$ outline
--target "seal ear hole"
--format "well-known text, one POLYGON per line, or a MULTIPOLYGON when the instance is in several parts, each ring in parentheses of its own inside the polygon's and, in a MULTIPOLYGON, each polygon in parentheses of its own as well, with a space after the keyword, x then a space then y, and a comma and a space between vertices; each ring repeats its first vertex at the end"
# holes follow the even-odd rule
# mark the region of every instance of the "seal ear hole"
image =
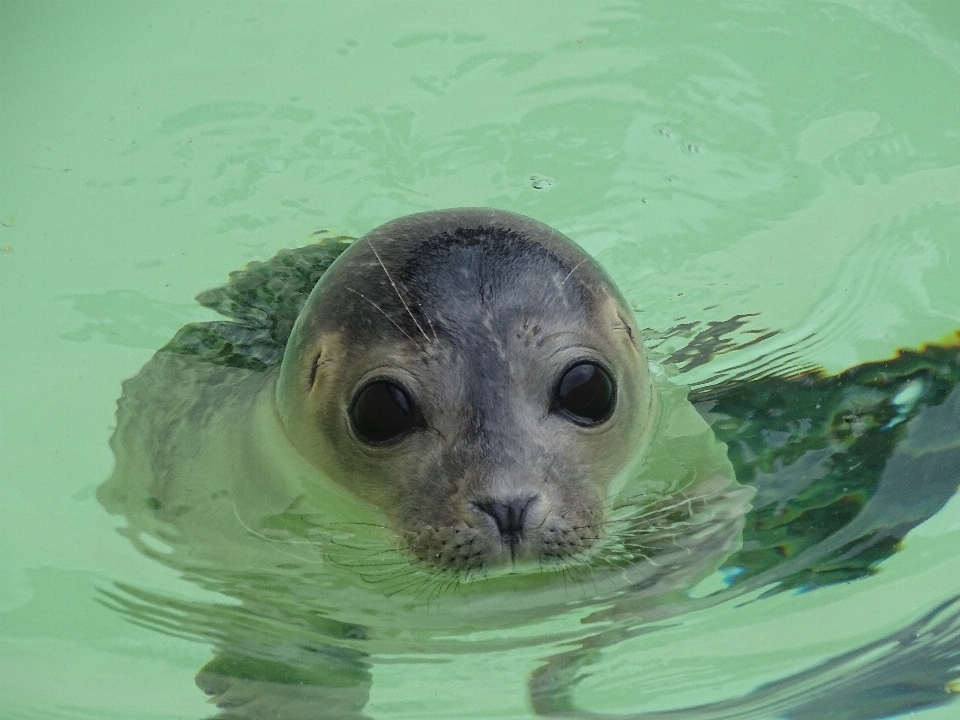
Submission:
POLYGON ((316 381, 317 376, 319 367, 323 359, 321 352, 314 360, 311 364, 310 368, 309 379, 309 387, 313 387, 316 381))
POLYGON ((633 332, 629 322, 621 315, 618 312, 617 318, 622 324, 622 328, 627 334, 632 343, 633 342, 636 343, 633 332))
POLYGON ((406 390, 397 384, 387 380, 374 380, 361 388, 354 398, 349 414, 354 432, 361 441, 373 445, 384 444, 398 439, 420 425, 418 411, 406 390))
POLYGON ((554 404, 557 409, 574 422, 580 425, 590 426, 602 423, 611 416, 614 408, 616 395, 615 383, 607 370, 595 362, 586 361, 577 363, 564 371, 555 391, 554 404))

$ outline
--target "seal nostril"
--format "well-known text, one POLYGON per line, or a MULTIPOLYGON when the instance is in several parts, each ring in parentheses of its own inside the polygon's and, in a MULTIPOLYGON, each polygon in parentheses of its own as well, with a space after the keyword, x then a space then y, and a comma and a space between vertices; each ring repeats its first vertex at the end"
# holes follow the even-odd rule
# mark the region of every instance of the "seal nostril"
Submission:
POLYGON ((528 511, 535 503, 537 495, 506 500, 501 500, 489 498, 472 503, 476 509, 492 518, 495 523, 503 541, 514 544, 519 540, 523 533, 528 511))

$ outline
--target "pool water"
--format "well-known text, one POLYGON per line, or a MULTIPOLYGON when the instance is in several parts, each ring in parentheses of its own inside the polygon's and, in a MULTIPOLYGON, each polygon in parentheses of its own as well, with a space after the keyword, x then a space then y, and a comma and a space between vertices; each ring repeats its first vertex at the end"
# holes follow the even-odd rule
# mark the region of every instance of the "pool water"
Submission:
MULTIPOLYGON (((531 215, 573 237, 609 270, 653 343, 674 328, 749 316, 737 339, 775 333, 754 347, 724 355, 684 376, 694 383, 766 354, 795 351, 786 364, 822 366, 831 372, 946 337, 960 325, 960 5, 952 2, 494 2, 236 3, 17 2, 0 3, 0 561, 0 691, 8 718, 200 718, 215 715, 193 678, 215 653, 205 633, 184 630, 185 607, 236 607, 231 600, 146 557, 116 532, 126 521, 107 514, 94 495, 114 467, 109 444, 120 387, 184 324, 215 317, 192 299, 247 263, 308 242, 317 230, 357 236, 400 214, 446 207, 486 205, 531 215)), ((643 630, 627 624, 620 640, 600 642, 575 677, 537 672, 594 632, 569 615, 534 617, 472 634, 461 627, 421 648, 404 638, 370 659, 365 715, 372 718, 531 717, 561 709, 534 700, 545 682, 565 682, 574 711, 588 717, 625 716, 743 698, 758 688, 900 631, 960 594, 960 504, 955 497, 864 580, 705 607, 643 630)), ((433 611, 440 627, 456 610, 435 606, 417 614, 417 632, 433 611)), ((926 720, 956 718, 955 703, 917 713, 926 720)), ((691 593, 704 596, 724 582, 714 575, 691 593)), ((765 717, 757 707, 729 717, 765 717)))

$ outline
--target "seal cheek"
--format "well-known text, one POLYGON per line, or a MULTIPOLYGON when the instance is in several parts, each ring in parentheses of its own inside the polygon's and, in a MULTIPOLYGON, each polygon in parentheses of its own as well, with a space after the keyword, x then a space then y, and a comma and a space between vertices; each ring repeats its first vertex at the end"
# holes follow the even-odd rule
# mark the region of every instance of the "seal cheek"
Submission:
POLYGON ((419 559, 431 565, 451 571, 467 571, 477 569, 484 566, 492 550, 492 544, 486 534, 466 524, 436 527, 429 524, 404 533, 409 548, 419 559))

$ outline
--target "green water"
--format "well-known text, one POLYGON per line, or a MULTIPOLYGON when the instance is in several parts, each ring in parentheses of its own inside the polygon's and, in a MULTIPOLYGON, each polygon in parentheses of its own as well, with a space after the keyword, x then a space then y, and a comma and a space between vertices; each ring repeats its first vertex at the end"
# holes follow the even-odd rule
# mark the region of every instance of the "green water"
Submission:
MULTIPOLYGON (((585 2, 145 3, 0 2, 0 546, 0 697, 10 718, 201 718, 214 714, 192 679, 213 654, 210 645, 137 626, 100 602, 118 581, 190 603, 219 600, 139 553, 114 531, 123 522, 106 514, 93 496, 114 465, 108 445, 119 388, 184 323, 212 317, 191 299, 248 262, 306 242, 316 229, 358 235, 399 214, 443 207, 485 204, 531 215, 573 237, 606 266, 653 335, 680 322, 708 322, 756 312, 747 328, 780 330, 753 353, 799 346, 802 360, 836 370, 943 336, 960 326, 960 8, 956 2, 585 2)), ((725 604, 685 616, 682 622, 602 648, 574 693, 577 706, 598 713, 633 713, 727 699, 899 629, 960 591, 960 505, 955 501, 917 530, 873 578, 800 595, 783 594, 744 606, 725 604)), ((374 718, 533 717, 527 683, 545 658, 566 648, 513 640, 543 630, 532 625, 504 631, 499 650, 387 656, 374 663, 367 714, 374 718)), ((925 711, 924 719, 956 717, 955 706, 925 711)), ((737 361, 721 357, 705 374, 737 361)))

